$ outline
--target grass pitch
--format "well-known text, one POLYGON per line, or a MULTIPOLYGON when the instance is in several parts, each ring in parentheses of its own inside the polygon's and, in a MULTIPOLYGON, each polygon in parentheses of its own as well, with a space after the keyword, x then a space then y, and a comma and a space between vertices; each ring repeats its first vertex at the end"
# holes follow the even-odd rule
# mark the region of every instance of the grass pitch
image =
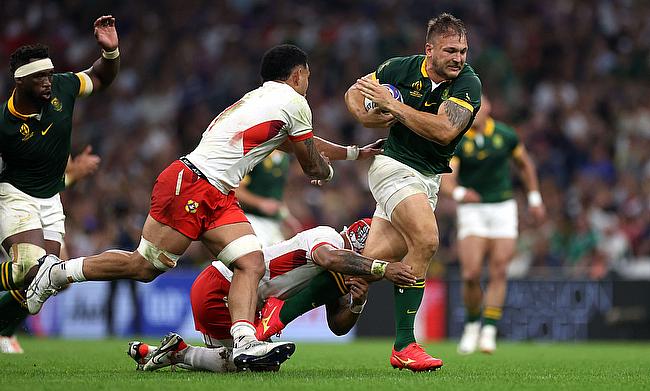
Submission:
MULTIPOLYGON (((443 390, 499 390, 510 389, 591 390, 650 389, 650 343, 583 343, 569 344, 501 343, 495 355, 487 356, 479 353, 469 356, 459 356, 455 351, 455 341, 425 345, 428 351, 444 360, 445 366, 437 372, 416 374, 392 369, 388 362, 391 344, 390 340, 363 340, 348 344, 313 344, 299 343, 295 355, 276 373, 242 373, 220 374, 165 369, 157 372, 135 372, 135 363, 125 354, 128 340, 77 341, 21 337, 20 341, 26 353, 22 355, 0 354, 0 390, 140 390, 284 390, 443 390)), ((157 341, 146 339, 150 344, 157 341)))

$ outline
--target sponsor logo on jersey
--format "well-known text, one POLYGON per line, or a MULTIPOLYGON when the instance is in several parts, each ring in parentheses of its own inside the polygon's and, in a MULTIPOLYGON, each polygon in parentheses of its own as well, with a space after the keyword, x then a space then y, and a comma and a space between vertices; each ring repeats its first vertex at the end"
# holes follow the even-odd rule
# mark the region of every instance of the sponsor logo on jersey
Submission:
POLYGON ((41 133, 44 137, 48 132, 51 127, 52 127, 53 123, 51 123, 47 128, 41 131, 41 133))
POLYGON ((185 208, 186 212, 193 214, 195 214, 196 213, 199 206, 199 203, 195 201, 190 199, 191 200, 188 200, 184 208, 185 208))
POLYGON ((56 97, 54 97, 51 101, 51 105, 52 105, 55 111, 60 112, 62 111, 62 104, 60 100, 56 97))
POLYGON ((22 136, 23 136, 22 141, 25 141, 31 138, 34 134, 34 132, 30 130, 29 126, 25 123, 23 123, 20 128, 20 130, 19 130, 22 136))

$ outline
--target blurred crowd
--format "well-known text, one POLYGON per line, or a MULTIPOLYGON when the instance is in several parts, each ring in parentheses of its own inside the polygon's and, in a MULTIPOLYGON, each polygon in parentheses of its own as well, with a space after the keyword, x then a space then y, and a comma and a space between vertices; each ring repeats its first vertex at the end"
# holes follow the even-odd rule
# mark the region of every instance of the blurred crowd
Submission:
MULTIPOLYGON (((422 53, 427 19, 445 10, 463 19, 469 30, 469 62, 476 69, 493 104, 494 117, 516 127, 537 165, 549 218, 542 227, 532 225, 525 212, 525 196, 519 192, 521 238, 513 273, 522 276, 571 277, 600 279, 619 274, 634 274, 650 261, 650 71, 650 2, 627 0, 470 1, 340 0, 302 2, 285 0, 153 1, 4 0, 0 4, 0 51, 6 67, 0 78, 2 101, 9 97, 13 83, 8 71, 9 54, 20 45, 37 42, 48 43, 57 71, 83 71, 100 55, 92 33, 92 22, 102 13, 117 17, 122 69, 115 83, 105 92, 77 102, 72 147, 76 153, 89 143, 103 159, 98 174, 63 193, 68 223, 66 240, 71 256, 93 254, 109 248, 135 249, 148 208, 151 187, 158 173, 174 159, 192 150, 213 117, 259 83, 258 67, 262 54, 276 43, 291 42, 309 52, 312 75, 308 95, 317 135, 344 144, 364 144, 386 135, 386 131, 360 128, 346 111, 342 97, 349 86, 389 57, 422 53)), ((335 180, 321 189, 312 187, 295 163, 285 196, 292 213, 307 227, 322 224, 341 227, 359 217, 372 215, 374 203, 366 182, 367 162, 337 162, 335 180)), ((455 215, 453 201, 441 199, 437 212, 442 244, 432 274, 455 269, 455 215)), ((198 245, 180 265, 203 263, 210 258, 198 245)))

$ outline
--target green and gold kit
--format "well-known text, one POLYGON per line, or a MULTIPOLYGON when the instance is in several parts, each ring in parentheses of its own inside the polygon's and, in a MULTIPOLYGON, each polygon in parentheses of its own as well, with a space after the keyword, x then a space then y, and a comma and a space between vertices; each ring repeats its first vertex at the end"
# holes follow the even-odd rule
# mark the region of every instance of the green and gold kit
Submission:
POLYGON ((14 106, 14 94, 2 105, 2 120, 0 124, 0 153, 6 167, 0 174, 0 182, 7 182, 25 193, 38 198, 50 198, 64 189, 64 174, 70 152, 73 110, 76 98, 84 88, 82 79, 74 73, 53 74, 51 99, 38 114, 25 115, 18 112, 14 106))
POLYGON ((489 117, 486 122, 484 133, 480 134, 471 129, 466 133, 458 145, 454 159, 458 159, 459 166, 458 175, 458 181, 459 185, 473 189, 479 193, 483 202, 488 203, 501 202, 513 198, 512 180, 510 170, 510 158, 521 153, 522 148, 515 130, 503 123, 495 121, 489 117))
POLYGON ((373 75, 380 83, 388 83, 398 88, 402 95, 404 103, 420 111, 436 114, 443 101, 450 100, 472 111, 472 118, 467 127, 449 145, 441 145, 420 136, 398 121, 392 126, 384 148, 384 154, 417 170, 425 175, 430 175, 451 172, 449 162, 459 141, 464 133, 471 125, 473 117, 480 107, 481 85, 479 77, 467 63, 456 78, 436 84, 429 77, 426 70, 426 59, 424 55, 416 55, 406 57, 392 58, 381 64, 373 75))
MULTIPOLYGON (((284 193, 285 184, 287 180, 289 172, 290 160, 289 155, 280 151, 275 151, 266 158, 252 170, 249 174, 245 176, 242 182, 247 186, 247 190, 256 195, 266 198, 270 198, 282 201, 284 193)), ((244 212, 265 217, 269 217, 255 208, 243 207, 244 212)), ((279 218, 280 216, 276 215, 271 217, 279 218)))

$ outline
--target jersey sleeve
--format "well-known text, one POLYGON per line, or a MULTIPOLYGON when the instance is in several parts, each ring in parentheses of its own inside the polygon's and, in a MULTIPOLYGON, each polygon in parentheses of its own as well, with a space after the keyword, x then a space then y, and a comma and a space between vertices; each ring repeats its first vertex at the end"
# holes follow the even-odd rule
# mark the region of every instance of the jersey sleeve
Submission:
POLYGON ((461 75, 455 80, 450 89, 448 100, 452 101, 469 110, 474 114, 477 112, 480 107, 481 101, 481 88, 482 90, 481 82, 477 75, 472 72, 468 72, 461 75))
POLYGON ((302 96, 298 96, 289 101, 284 110, 284 114, 287 125, 288 138, 293 142, 301 141, 309 138, 313 136, 312 113, 306 99, 302 96))
POLYGON ((344 248, 345 246, 343 240, 341 236, 337 231, 330 227, 322 226, 311 229, 308 231, 307 240, 307 244, 309 251, 309 258, 313 260, 313 252, 318 248, 324 245, 328 244, 336 248, 344 248))
POLYGON ((388 84, 396 84, 395 77, 396 72, 395 71, 398 67, 401 58, 392 58, 387 60, 378 66, 377 70, 372 74, 373 79, 378 80, 379 83, 388 84))
POLYGON ((54 82, 58 84, 59 90, 60 91, 68 96, 72 97, 74 99, 79 96, 79 93, 81 85, 81 81, 79 77, 75 74, 71 72, 65 73, 54 74, 54 82))

